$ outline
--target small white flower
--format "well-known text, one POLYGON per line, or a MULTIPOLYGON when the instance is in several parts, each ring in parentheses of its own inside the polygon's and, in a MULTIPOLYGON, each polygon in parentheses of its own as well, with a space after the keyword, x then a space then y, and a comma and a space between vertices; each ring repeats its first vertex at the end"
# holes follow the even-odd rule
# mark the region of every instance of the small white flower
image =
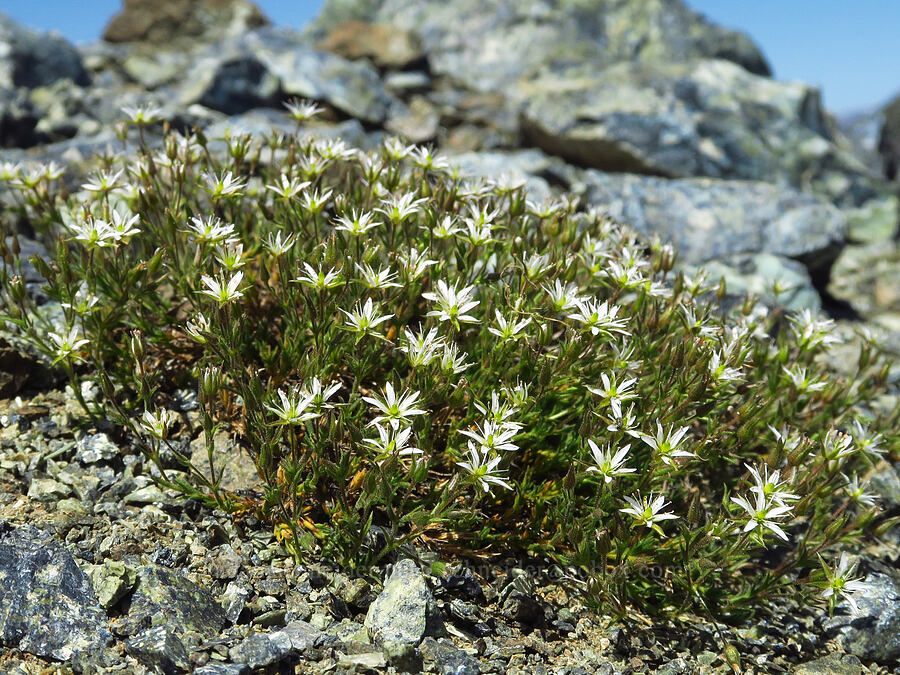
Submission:
POLYGON ((270 185, 266 185, 266 189, 275 193, 279 199, 285 202, 289 201, 294 198, 311 184, 305 181, 301 181, 298 176, 289 177, 286 173, 282 173, 279 182, 270 185))
POLYGON ((317 271, 308 263, 304 262, 303 265, 306 273, 291 281, 316 289, 316 290, 321 291, 341 285, 344 281, 339 271, 332 268, 326 272, 321 269, 317 271))
POLYGON ((615 333, 629 336, 629 332, 625 328, 627 324, 625 319, 617 319, 620 307, 616 305, 611 305, 606 301, 600 303, 592 299, 579 299, 577 303, 578 311, 566 317, 581 322, 589 329, 592 335, 602 334, 609 336, 615 333))
POLYGON ((350 216, 342 215, 336 219, 335 230, 346 232, 352 236, 358 237, 364 234, 370 230, 380 226, 382 224, 374 220, 374 214, 370 212, 359 213, 355 209, 350 216))
POLYGON ((301 208, 311 214, 316 215, 322 212, 324 208, 331 196, 333 191, 329 189, 324 193, 320 193, 318 189, 313 190, 315 191, 305 193, 300 202, 301 208))
POLYGON ((499 337, 502 342, 513 341, 526 336, 521 331, 532 322, 532 318, 530 317, 515 323, 509 323, 499 310, 495 309, 495 316, 499 328, 488 327, 489 332, 499 337))
POLYGON ((681 427, 676 431, 673 424, 666 432, 658 420, 656 422, 657 429, 655 437, 644 433, 640 433, 640 439, 654 450, 659 458, 665 463, 669 465, 673 464, 674 458, 681 457, 694 457, 696 454, 680 449, 679 447, 689 429, 688 426, 681 427))
POLYGON ((224 305, 238 298, 243 296, 243 292, 237 289, 243 278, 243 272, 239 271, 226 283, 224 278, 218 279, 214 279, 209 276, 203 275, 200 280, 208 287, 200 292, 209 296, 218 301, 219 305, 224 305))
POLYGON ((860 486, 858 475, 854 475, 852 479, 848 478, 845 474, 841 474, 846 482, 844 490, 848 497, 855 503, 860 506, 871 507, 875 506, 878 496, 874 494, 866 494, 865 490, 868 486, 867 482, 860 486))
POLYGON ((808 308, 803 310, 797 315, 788 318, 792 324, 792 331, 798 347, 803 351, 808 351, 820 345, 827 346, 834 343, 840 342, 840 338, 834 335, 835 322, 831 319, 817 320, 808 308))
POLYGON ((407 193, 398 197, 393 196, 382 201, 382 206, 374 210, 381 213, 393 224, 397 225, 402 223, 421 212, 421 205, 427 202, 427 198, 415 199, 413 193, 407 193))
POLYGON ((280 257, 290 251, 296 240, 294 234, 290 234, 286 238, 282 239, 282 231, 275 233, 270 233, 264 244, 267 250, 275 257, 280 257))
POLYGON ((822 441, 822 456, 832 467, 841 464, 845 458, 856 452, 856 448, 853 443, 853 437, 833 429, 828 431, 822 441))
POLYGON ((796 364, 793 368, 781 367, 793 384, 800 392, 809 393, 815 392, 823 390, 827 387, 827 383, 818 381, 808 376, 805 368, 796 364))
POLYGON ((62 307, 70 308, 77 316, 85 316, 93 312, 96 305, 99 301, 99 297, 91 293, 86 282, 82 281, 70 303, 60 303, 62 307))
POLYGON ((237 195, 246 187, 246 183, 238 178, 234 177, 233 172, 229 171, 221 176, 217 176, 213 173, 209 172, 205 175, 205 183, 202 187, 210 195, 212 199, 217 200, 225 197, 237 195))
POLYGON ((464 362, 468 354, 460 351, 456 343, 451 342, 444 345, 441 356, 440 367, 442 372, 449 375, 453 375, 461 373, 474 364, 464 362))
POLYGON ((107 221, 88 217, 88 221, 69 225, 70 228, 74 234, 73 239, 82 243, 89 250, 100 248, 106 248, 115 247, 118 243, 118 238, 116 233, 107 221))
POLYGON ((57 346, 55 363, 62 359, 74 355, 76 359, 82 358, 75 352, 82 346, 89 343, 89 340, 81 337, 77 327, 73 326, 68 328, 67 332, 60 334, 49 332, 48 335, 57 346))
POLYGON ((277 425, 288 425, 299 424, 304 421, 318 417, 320 413, 314 412, 306 412, 312 401, 310 397, 296 390, 292 391, 289 395, 282 390, 280 388, 277 392, 282 405, 265 405, 266 409, 274 413, 278 418, 277 425))
POLYGON ((293 119, 298 122, 305 122, 319 114, 323 109, 314 102, 306 100, 294 100, 285 102, 285 106, 293 119))
POLYGON ((565 286, 563 286, 559 279, 556 279, 552 287, 544 285, 542 287, 548 294, 555 310, 558 312, 563 312, 577 308, 578 304, 584 300, 578 294, 579 288, 574 284, 570 283, 565 286))
POLYGON ((750 487, 750 491, 755 493, 770 502, 783 503, 788 500, 798 500, 800 496, 789 492, 782 489, 782 487, 787 485, 789 481, 780 481, 780 470, 776 470, 770 476, 768 465, 762 464, 759 470, 745 463, 744 465, 750 472, 753 477, 755 484, 750 487))
POLYGON ((743 379, 740 368, 727 367, 726 357, 718 350, 714 351, 708 363, 708 369, 713 380, 720 383, 741 381, 743 379))
POLYGON ((384 459, 393 455, 406 456, 424 454, 421 449, 407 445, 412 432, 412 427, 406 427, 402 429, 391 428, 376 424, 375 428, 380 438, 366 438, 361 441, 376 451, 378 460, 384 459))
MULTIPOLYGON (((456 226, 456 221, 452 215, 445 215, 431 230, 432 235, 439 240, 448 239, 457 233, 462 232, 462 228, 456 226)), ((423 229, 427 230, 427 226, 419 226, 423 229)))
POLYGON ((120 170, 115 172, 109 171, 101 171, 96 174, 94 181, 83 184, 82 188, 91 192, 96 192, 100 194, 107 194, 121 187, 120 179, 124 171, 120 170))
POLYGON ((475 292, 475 286, 465 286, 457 291, 456 282, 451 289, 443 280, 437 280, 437 292, 429 292, 421 294, 423 298, 437 303, 439 309, 428 312, 427 317, 436 316, 442 321, 450 321, 456 325, 460 322, 467 323, 479 323, 478 318, 466 313, 481 303, 471 299, 475 292))
POLYGON ((482 453, 501 450, 514 451, 518 449, 517 445, 511 442, 520 429, 520 425, 509 426, 489 420, 485 420, 476 426, 476 430, 460 430, 459 433, 472 439, 476 442, 468 441, 470 445, 477 445, 482 453))
POLYGON ((134 124, 140 126, 151 124, 160 120, 162 109, 149 103, 143 103, 137 106, 124 106, 120 109, 130 120, 134 124))
POLYGON ((881 446, 885 441, 884 437, 881 433, 873 432, 861 422, 859 418, 854 418, 852 423, 853 425, 853 437, 856 447, 861 451, 870 455, 881 456, 885 454, 885 449, 881 446))
POLYGON ((854 616, 859 614, 859 607, 852 594, 867 590, 867 585, 863 582, 861 577, 851 578, 856 568, 856 563, 851 565, 845 552, 842 551, 837 567, 833 569, 828 567, 820 557, 821 562, 827 579, 827 583, 823 591, 822 596, 829 599, 832 609, 836 603, 838 596, 846 599, 854 616))
POLYGON ((154 413, 147 411, 144 412, 140 423, 142 428, 149 434, 158 439, 162 440, 167 438, 170 428, 178 419, 177 415, 171 410, 162 409, 154 413))
POLYGON ((616 476, 633 473, 637 470, 623 466, 630 448, 630 444, 619 448, 614 455, 610 446, 606 446, 602 450, 594 441, 589 439, 588 443, 590 450, 595 462, 595 466, 588 467, 587 471, 600 473, 603 477, 605 483, 609 485, 616 476))
POLYGON ((139 221, 140 217, 139 214, 128 214, 124 215, 116 210, 112 210, 111 214, 111 221, 109 224, 116 241, 127 244, 131 238, 141 232, 140 228, 135 227, 135 223, 139 221))
POLYGON ((201 344, 205 344, 207 340, 206 334, 210 331, 210 325, 209 321, 202 313, 198 313, 193 321, 188 321, 185 329, 188 335, 197 342, 201 344))
POLYGON ((420 253, 416 248, 411 248, 407 254, 400 253, 396 256, 402 265, 401 269, 405 280, 410 281, 416 280, 425 273, 428 267, 432 265, 437 264, 438 260, 432 260, 427 258, 428 252, 427 248, 420 253))
POLYGON ((211 244, 230 243, 236 243, 237 239, 234 235, 234 224, 222 224, 220 220, 213 215, 205 219, 198 217, 192 217, 189 229, 185 231, 194 239, 198 242, 202 242, 211 244))
POLYGON ((490 492, 492 485, 498 485, 509 490, 513 489, 506 479, 504 472, 496 468, 502 459, 498 456, 492 456, 488 453, 482 453, 470 443, 469 448, 469 460, 457 462, 458 466, 468 471, 477 485, 486 493, 490 492))
POLYGON ((383 268, 376 272, 372 268, 369 264, 365 263, 361 265, 356 262, 355 266, 362 276, 363 285, 371 289, 384 289, 392 287, 401 287, 401 284, 396 282, 397 274, 388 267, 383 268))
POLYGON ((373 419, 368 426, 373 426, 385 421, 389 422, 393 429, 397 429, 401 423, 410 424, 410 417, 427 413, 425 409, 414 408, 415 403, 420 396, 419 392, 405 392, 401 395, 397 396, 391 383, 387 382, 385 386, 381 397, 361 397, 367 402, 375 406, 382 414, 373 419))
POLYGON ((439 356, 439 352, 444 346, 444 340, 438 336, 438 329, 434 326, 426 334, 422 329, 417 334, 408 329, 404 329, 404 340, 400 347, 401 351, 405 352, 411 366, 415 368, 426 366, 439 356))
POLYGON ((380 307, 376 306, 371 298, 367 298, 363 306, 358 301, 352 313, 341 309, 338 310, 347 316, 346 325, 359 334, 357 341, 365 334, 377 335, 374 329, 380 324, 392 318, 395 314, 391 313, 379 316, 380 307))
POLYGON ((635 496, 626 496, 624 499, 630 506, 618 510, 632 516, 641 524, 662 534, 662 529, 656 524, 663 520, 678 519, 677 515, 663 512, 669 505, 663 495, 642 497, 638 492, 635 496))
POLYGON ((616 418, 621 418, 621 404, 625 401, 637 398, 637 394, 633 390, 634 386, 637 381, 636 377, 626 379, 621 382, 617 382, 615 373, 601 373, 602 387, 585 387, 591 392, 603 398, 611 407, 616 418))
POLYGON ((215 257, 222 267, 230 271, 234 271, 243 267, 251 256, 251 252, 245 252, 242 243, 232 243, 230 244, 217 246, 215 257))
POLYGON ((788 516, 793 507, 779 502, 774 502, 766 499, 761 492, 753 492, 756 501, 752 502, 744 497, 731 497, 731 501, 741 507, 748 514, 748 521, 743 529, 744 533, 750 532, 759 528, 759 536, 762 537, 762 529, 767 528, 784 541, 789 541, 788 536, 775 520, 788 516))
POLYGON ((309 399, 311 405, 315 410, 320 412, 327 409, 334 409, 334 404, 328 403, 329 399, 342 387, 340 382, 333 382, 323 389, 323 385, 318 377, 313 377, 312 381, 301 391, 301 395, 305 398, 309 399))
POLYGON ((414 164, 426 170, 435 172, 447 169, 450 165, 446 158, 435 154, 430 148, 422 147, 411 152, 411 158, 414 164))

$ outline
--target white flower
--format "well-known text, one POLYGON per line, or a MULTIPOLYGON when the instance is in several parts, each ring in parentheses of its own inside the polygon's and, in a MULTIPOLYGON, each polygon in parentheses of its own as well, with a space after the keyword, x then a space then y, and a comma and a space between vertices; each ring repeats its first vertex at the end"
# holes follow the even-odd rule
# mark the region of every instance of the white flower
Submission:
POLYGON ((855 503, 860 506, 871 507, 875 506, 878 496, 874 494, 866 494, 865 490, 868 486, 867 482, 860 486, 858 475, 854 475, 852 479, 848 478, 845 474, 841 474, 847 483, 843 488, 848 497, 855 503))
POLYGON ((444 344, 440 365, 441 371, 446 374, 458 374, 475 364, 464 362, 468 355, 464 352, 460 352, 457 343, 451 342, 444 344))
POLYGON ((328 403, 328 400, 340 389, 341 385, 340 381, 329 384, 328 387, 323 389, 323 385, 317 376, 313 378, 309 385, 301 391, 302 396, 309 399, 311 405, 315 410, 320 411, 327 409, 333 409, 334 405, 328 403))
MULTIPOLYGON (((518 413, 518 408, 508 400, 501 403, 499 393, 495 390, 491 392, 491 402, 490 406, 483 405, 477 401, 474 402, 476 409, 489 420, 496 424, 510 428, 521 429, 521 425, 511 421, 511 417, 518 413)), ((509 399, 512 396, 504 389, 504 396, 509 399)))
POLYGON ((792 324, 792 331, 798 347, 803 351, 811 350, 819 345, 827 346, 840 341, 838 337, 832 334, 836 324, 832 319, 816 320, 809 308, 802 310, 797 316, 788 317, 792 324))
POLYGON ((856 450, 851 436, 832 429, 828 431, 822 441, 822 457, 831 465, 839 465, 847 457, 853 454, 856 450))
POLYGON ((610 445, 601 450, 594 441, 589 439, 588 443, 596 465, 588 468, 587 471, 600 473, 603 477, 606 484, 609 484, 615 476, 634 473, 637 469, 629 468, 623 466, 630 448, 630 444, 622 447, 613 455, 610 445))
POLYGON ((769 466, 763 463, 760 470, 759 470, 745 463, 744 465, 752 475, 754 480, 754 485, 750 487, 750 491, 762 496, 766 501, 782 503, 788 500, 798 500, 800 496, 781 489, 783 486, 787 485, 788 481, 780 481, 780 469, 769 475, 769 466))
POLYGON ((809 393, 824 390, 827 386, 827 382, 820 382, 807 376, 806 368, 796 365, 791 369, 782 366, 783 371, 786 373, 793 384, 800 392, 809 393))
POLYGON ((748 521, 743 530, 744 534, 759 528, 762 537, 761 528, 767 528, 783 540, 788 541, 786 534, 775 520, 789 515, 793 507, 782 503, 768 500, 759 492, 754 492, 755 500, 752 504, 748 499, 741 497, 731 497, 731 501, 740 506, 748 515, 748 521))
POLYGON ((662 512, 669 504, 662 495, 642 497, 638 492, 635 496, 628 496, 624 498, 630 506, 619 510, 632 516, 641 524, 662 534, 662 529, 656 524, 662 520, 677 519, 678 515, 662 512))
POLYGON ((851 578, 856 568, 856 563, 851 565, 845 552, 842 551, 837 567, 833 569, 829 568, 820 557, 820 561, 823 567, 827 580, 822 596, 829 599, 832 609, 836 603, 838 596, 846 599, 854 616, 859 614, 859 606, 851 594, 867 590, 867 585, 863 582, 861 577, 851 578))
POLYGON ((132 123, 141 126, 150 124, 159 121, 162 112, 161 108, 148 103, 143 103, 137 106, 124 106, 120 109, 125 115, 129 117, 132 123))
POLYGON ((420 392, 405 392, 398 397, 389 381, 385 386, 381 397, 361 397, 367 402, 375 406, 382 414, 373 419, 368 426, 373 426, 387 420, 393 428, 397 429, 401 422, 409 425, 411 416, 426 414, 426 410, 413 407, 420 396, 420 392))
POLYGON ((544 285, 542 287, 548 294, 555 310, 558 312, 563 312, 576 308, 583 299, 578 294, 579 288, 574 284, 570 283, 565 286, 563 286, 559 279, 556 279, 552 287, 544 285))
POLYGON ((482 453, 501 450, 514 451, 518 449, 517 445, 511 442, 520 429, 520 425, 509 426, 489 420, 484 420, 473 430, 460 430, 459 433, 472 439, 476 442, 468 441, 470 446, 477 445, 482 453))
POLYGON ((374 210, 381 213, 393 224, 397 225, 402 223, 421 212, 421 205, 427 202, 427 198, 415 199, 413 194, 408 193, 397 197, 393 196, 382 201, 382 206, 374 210))
POLYGON ((96 305, 99 301, 99 297, 91 293, 86 282, 81 281, 77 290, 70 303, 60 303, 62 307, 70 308, 77 316, 85 316, 91 313, 96 305))
POLYGON ((666 432, 658 420, 656 422, 657 429, 655 437, 644 433, 639 434, 640 439, 654 450, 662 461, 671 466, 675 457, 692 457, 696 454, 678 448, 682 442, 689 428, 688 426, 681 427, 676 431, 673 424, 666 432))
POLYGON ((293 282, 300 283, 320 291, 341 285, 343 282, 340 272, 332 268, 327 272, 320 270, 316 270, 308 263, 304 262, 303 265, 306 273, 291 281, 293 282))
POLYGON ((625 401, 637 398, 637 394, 632 390, 637 380, 636 378, 630 378, 626 379, 620 383, 617 383, 615 373, 601 373, 602 387, 597 388, 593 387, 586 387, 590 392, 600 396, 607 401, 611 407, 616 418, 621 418, 621 404, 625 401))
POLYGON ((225 245, 216 247, 216 260, 226 269, 230 271, 234 271, 244 266, 246 262, 251 256, 251 252, 245 252, 242 243, 232 243, 225 245))
POLYGON ((324 208, 331 196, 333 191, 329 189, 324 193, 320 194, 319 190, 315 189, 314 191, 305 193, 300 202, 301 208, 313 215, 319 214, 324 208))
POLYGON ((92 217, 88 217, 88 221, 69 225, 74 235, 73 239, 82 242, 88 250, 99 248, 104 248, 115 247, 118 243, 118 239, 117 235, 108 222, 100 219, 96 219, 92 217))
POLYGON ((486 493, 490 492, 492 485, 498 485, 512 491, 512 487, 505 479, 504 472, 496 468, 502 459, 498 456, 492 456, 488 453, 482 453, 470 443, 469 448, 469 461, 459 461, 457 465, 468 471, 477 485, 486 493))
POLYGON ((401 271, 403 271, 404 277, 407 281, 412 281, 418 279, 426 271, 428 267, 437 263, 437 260, 432 260, 427 258, 428 252, 427 248, 420 253, 416 248, 411 248, 407 254, 399 253, 396 258, 402 263, 401 271))
POLYGON ((309 396, 295 390, 288 394, 279 388, 278 394, 282 405, 265 405, 266 409, 274 413, 278 418, 277 425, 284 425, 299 424, 304 421, 318 417, 318 412, 305 412, 312 400, 309 396))
MULTIPOLYGON (((448 239, 463 230, 455 225, 456 221, 452 215, 445 215, 440 222, 435 225, 431 230, 432 235, 438 239, 448 239)), ((427 230, 427 226, 419 226, 423 229, 427 230)))
POLYGON ((619 261, 610 261, 604 271, 607 277, 613 285, 623 290, 627 290, 637 288, 647 283, 648 280, 642 273, 639 265, 629 262, 624 264, 619 261))
POLYGON ((234 234, 234 224, 222 224, 220 220, 213 215, 205 219, 198 217, 192 217, 189 229, 185 231, 193 237, 197 242, 204 242, 212 244, 226 243, 235 243, 238 241, 234 234))
POLYGON ((350 216, 342 215, 336 219, 335 229, 339 231, 344 231, 355 237, 361 236, 370 230, 380 226, 382 224, 374 220, 374 214, 370 212, 359 213, 355 209, 350 216))
POLYGON ((422 147, 415 150, 410 153, 414 164, 424 169, 431 171, 441 171, 450 167, 449 163, 444 157, 433 154, 432 150, 426 147, 422 147))
POLYGON ((378 325, 394 317, 393 313, 378 316, 381 307, 375 306, 371 298, 367 298, 364 305, 361 306, 358 300, 353 312, 348 312, 342 309, 338 309, 349 318, 344 324, 359 334, 357 341, 365 334, 376 334, 374 330, 378 325))
POLYGON ((424 454, 421 449, 411 446, 407 446, 412 430, 411 426, 402 429, 390 428, 377 424, 375 428, 379 435, 379 439, 369 438, 362 439, 362 443, 368 445, 378 453, 377 459, 383 459, 395 454, 399 456, 406 456, 424 454))
POLYGON ((719 350, 714 351, 708 363, 708 369, 712 378, 717 382, 729 382, 740 381, 742 378, 741 370, 738 368, 727 367, 726 358, 719 350))
POLYGON ((237 289, 243 278, 243 272, 239 271, 226 283, 224 278, 218 279, 214 279, 209 276, 203 275, 200 280, 208 287, 200 292, 209 296, 218 301, 219 305, 224 305, 238 298, 243 296, 243 292, 237 289))
POLYGON ((177 421, 178 417, 173 411, 162 409, 155 413, 148 411, 144 412, 140 423, 142 427, 147 433, 156 438, 162 440, 167 438, 171 425, 177 421))
POLYGON ((209 321, 202 313, 198 313, 193 321, 188 321, 185 329, 188 335, 198 343, 203 344, 207 341, 206 333, 208 333, 210 329, 210 325, 209 321))
POLYGON ((140 233, 141 230, 133 225, 140 220, 139 214, 124 215, 116 210, 112 210, 110 227, 117 242, 128 243, 130 238, 140 233))
POLYGON ((302 191, 310 185, 310 182, 302 181, 297 176, 289 177, 286 173, 282 173, 280 177, 280 182, 274 184, 266 185, 266 189, 275 193, 281 200, 286 202, 296 197, 302 191))
POLYGON ((885 449, 879 446, 886 441, 881 433, 876 432, 874 433, 863 424, 859 418, 853 418, 853 437, 856 448, 870 455, 881 456, 885 454, 885 449))
POLYGON ((268 237, 264 243, 267 250, 275 257, 279 257, 287 253, 291 249, 295 242, 295 235, 291 234, 282 240, 282 232, 270 233, 268 237))
POLYGON ((589 329, 594 336, 602 332, 606 335, 617 333, 624 335, 630 335, 626 328, 626 319, 618 319, 619 306, 610 304, 606 301, 600 303, 592 299, 579 299, 577 302, 578 312, 568 315, 568 319, 573 319, 582 323, 589 329))
POLYGON ((437 292, 422 293, 422 298, 438 303, 439 309, 428 312, 427 317, 436 316, 442 321, 450 321, 456 325, 460 322, 467 323, 479 323, 478 319, 466 313, 481 303, 471 299, 475 291, 475 286, 465 286, 457 291, 456 282, 451 289, 443 280, 437 280, 437 292))
POLYGON ((362 281, 365 286, 371 289, 384 289, 392 287, 401 287, 401 285, 395 281, 397 275, 388 266, 376 272, 366 262, 362 265, 356 263, 355 266, 362 276, 362 281))
POLYGON ((246 187, 246 183, 235 177, 231 171, 229 171, 220 177, 211 172, 205 173, 205 179, 206 183, 201 187, 215 200, 228 196, 237 195, 246 187))
POLYGON ((391 160, 398 161, 407 157, 412 151, 416 149, 416 145, 405 146, 399 138, 392 136, 384 140, 383 145, 386 157, 391 160))
POLYGON ((97 173, 94 181, 83 184, 82 188, 88 191, 103 194, 107 194, 121 187, 120 179, 124 171, 120 170, 113 173, 112 171, 101 171, 97 173))
POLYGON ((438 357, 438 350, 444 347, 443 339, 438 336, 438 329, 434 327, 426 333, 422 329, 417 334, 408 329, 404 329, 404 340, 400 347, 401 351, 406 352, 409 363, 413 368, 426 366, 438 357))
POLYGON ((680 306, 687 330, 691 332, 695 332, 702 337, 712 337, 718 334, 719 330, 716 326, 707 325, 702 318, 698 318, 695 313, 693 307, 689 307, 685 305, 680 306))
POLYGON ((298 122, 304 122, 312 118, 324 110, 312 101, 304 100, 293 100, 284 103, 291 117, 298 122))
POLYGON ((495 308, 495 315, 499 328, 488 327, 488 331, 497 336, 504 342, 515 340, 525 336, 520 332, 531 323, 533 318, 529 317, 516 323, 509 323, 499 310, 495 308))
MULTIPOLYGON (((68 328, 67 332, 60 334, 49 332, 48 336, 57 345, 55 362, 70 356, 82 346, 89 343, 89 340, 81 337, 77 327, 73 326, 68 328)), ((75 359, 81 359, 79 355, 75 354, 75 359)))

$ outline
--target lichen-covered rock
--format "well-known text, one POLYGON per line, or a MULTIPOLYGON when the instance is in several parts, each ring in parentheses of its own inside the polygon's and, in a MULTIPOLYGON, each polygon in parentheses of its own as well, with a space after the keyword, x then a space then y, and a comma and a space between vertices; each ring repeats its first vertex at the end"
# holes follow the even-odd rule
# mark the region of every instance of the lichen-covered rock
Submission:
POLYGON ((338 25, 316 46, 320 50, 332 52, 350 60, 368 58, 378 67, 400 69, 410 66, 424 58, 424 53, 415 34, 386 23, 375 24, 357 21, 349 21, 338 25))
POLYGON ((419 35, 432 70, 478 91, 497 91, 549 64, 571 62, 605 65, 619 61, 666 62, 702 56, 732 60, 754 73, 768 75, 771 71, 761 52, 745 35, 711 24, 677 0, 564 0, 552 3, 521 2, 517 0, 456 0, 451 3, 441 0, 329 0, 306 34, 319 41, 347 21, 386 22, 419 35))
POLYGON ((9 87, 23 87, 30 88, 48 85, 59 80, 68 79, 79 85, 87 85, 90 79, 76 48, 59 34, 38 32, 22 26, 0 12, 0 88, 9 87))
POLYGON ((252 635, 236 645, 228 653, 233 662, 248 666, 255 669, 272 665, 284 659, 299 655, 304 651, 317 645, 325 635, 313 626, 303 621, 293 621, 281 630, 265 633, 259 633, 252 635))
POLYGON ((260 106, 272 106, 287 98, 298 97, 325 102, 344 113, 368 123, 379 124, 386 119, 393 98, 385 91, 377 72, 370 66, 360 62, 351 62, 336 55, 311 49, 296 33, 289 30, 265 28, 246 33, 237 38, 219 43, 199 55, 181 86, 180 103, 186 105, 197 102, 229 114, 235 114, 260 106))
POLYGON ((77 654, 101 650, 110 640, 106 614, 99 604, 89 581, 69 552, 46 533, 29 526, 14 528, 6 523, 0 523, 0 645, 65 662, 77 654))
POLYGON ((218 633, 226 621, 226 613, 207 589, 194 583, 181 573, 148 563, 139 570, 136 588, 131 598, 127 616, 113 628, 119 635, 134 635, 146 627, 164 624, 177 636, 191 631, 208 638, 218 633))
POLYGON ((186 648, 179 639, 168 627, 162 625, 147 629, 127 640, 125 644, 126 651, 141 663, 167 675, 172 675, 190 670, 190 660, 186 648))
POLYGON ((697 263, 737 254, 770 253, 799 260, 806 266, 813 278, 825 274, 839 252, 846 233, 846 221, 839 210, 821 198, 762 182, 716 180, 703 178, 672 180, 629 174, 610 174, 589 170, 584 172, 585 197, 589 203, 603 209, 613 217, 649 237, 656 235, 675 245, 682 262, 697 263))
POLYGON ((522 132, 528 142, 580 166, 677 178, 697 176, 764 181, 784 184, 820 193, 840 205, 856 206, 880 195, 884 187, 854 155, 837 144, 833 126, 822 107, 818 90, 805 84, 779 82, 751 74, 735 64, 720 60, 697 60, 677 63, 620 63, 602 70, 590 64, 550 69, 538 77, 519 82, 510 94, 522 104, 522 132))
POLYGON ((103 34, 103 39, 109 42, 144 42, 164 47, 180 40, 209 40, 214 41, 226 36, 239 34, 249 29, 265 25, 268 21, 256 5, 248 0, 124 0, 124 8, 111 19, 103 34))
POLYGON ((373 640, 380 645, 416 645, 427 635, 437 635, 443 631, 443 622, 433 597, 419 568, 412 560, 404 559, 395 564, 381 594, 374 601, 370 606, 365 619, 365 626, 373 640))

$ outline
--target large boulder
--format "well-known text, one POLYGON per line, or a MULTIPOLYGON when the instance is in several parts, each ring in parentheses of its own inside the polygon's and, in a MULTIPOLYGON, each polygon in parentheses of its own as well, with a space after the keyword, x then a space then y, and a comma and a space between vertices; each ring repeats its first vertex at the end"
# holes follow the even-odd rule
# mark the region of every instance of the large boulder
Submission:
POLYGON ((380 124, 387 118, 393 99, 385 90, 376 70, 371 65, 349 61, 334 54, 317 51, 309 46, 293 31, 281 29, 263 28, 214 45, 200 55, 182 83, 180 104, 199 103, 228 114, 238 114, 254 107, 277 105, 285 98, 298 97, 321 101, 350 116, 371 124, 380 124))
POLYGON ((590 63, 602 66, 620 61, 665 62, 700 57, 722 58, 734 61, 754 73, 768 75, 771 71, 762 53, 745 35, 710 24, 702 16, 688 9, 680 0, 562 0, 552 3, 535 3, 516 0, 415 0, 329 0, 306 32, 316 40, 322 40, 347 20, 391 24, 419 35, 433 71, 479 91, 495 91, 549 64, 590 63))
POLYGON ((88 85, 89 77, 83 65, 80 55, 73 45, 58 34, 34 31, 18 24, 0 12, 0 88, 13 87, 21 87, 32 88, 51 84, 59 80, 68 79, 80 85, 88 85))
POLYGON ((238 35, 250 29, 265 25, 269 22, 257 6, 248 0, 124 0, 123 9, 111 19, 103 34, 103 39, 109 42, 142 42, 164 47, 174 42, 197 41, 215 41, 225 37, 238 35))
POLYGON ((731 256, 765 253, 797 260, 805 265, 814 280, 824 280, 842 246, 846 232, 846 221, 841 211, 821 198, 764 182, 730 181, 701 178, 671 180, 632 174, 610 174, 589 170, 584 172, 583 180, 586 200, 591 204, 604 209, 613 217, 649 237, 656 235, 675 245, 683 262, 698 264, 731 256))
POLYGON ((522 104, 521 125, 526 141, 578 165, 606 170, 639 173, 678 178, 696 176, 773 182, 814 191, 843 206, 859 205, 879 194, 879 180, 850 152, 839 146, 830 120, 822 108, 818 90, 802 83, 784 83, 751 74, 729 61, 705 59, 678 63, 620 63, 602 70, 582 65, 547 71, 539 77, 518 82, 512 94, 522 104))

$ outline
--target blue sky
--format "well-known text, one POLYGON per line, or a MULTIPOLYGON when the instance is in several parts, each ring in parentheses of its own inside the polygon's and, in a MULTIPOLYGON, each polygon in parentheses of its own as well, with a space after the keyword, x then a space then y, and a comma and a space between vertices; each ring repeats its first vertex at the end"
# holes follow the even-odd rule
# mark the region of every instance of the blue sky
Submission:
MULTIPOLYGON (((900 91, 900 40, 896 37, 900 24, 900 0, 686 0, 687 4, 717 23, 745 31, 760 45, 772 65, 777 79, 805 81, 822 87, 826 106, 834 112, 844 113, 874 106, 884 102, 900 91)), ((105 24, 121 5, 121 0, 0 0, 0 11, 29 26, 60 31, 74 42, 91 42, 98 38, 105 24)), ((322 5, 322 0, 262 0, 257 3, 275 24, 299 27, 311 19, 322 5)))

